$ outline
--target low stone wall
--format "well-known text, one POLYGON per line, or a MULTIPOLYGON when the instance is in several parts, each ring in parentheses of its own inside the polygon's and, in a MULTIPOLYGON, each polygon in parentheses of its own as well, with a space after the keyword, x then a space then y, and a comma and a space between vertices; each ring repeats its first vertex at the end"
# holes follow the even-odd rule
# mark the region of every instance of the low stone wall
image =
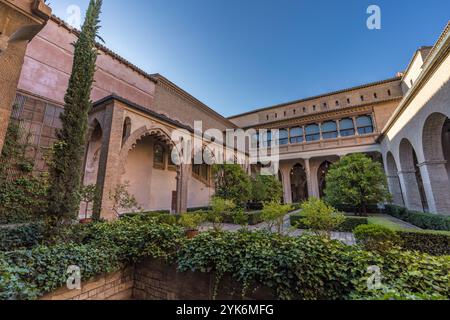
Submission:
POLYGON ((134 276, 134 267, 131 267, 112 273, 100 276, 93 279, 82 284, 82 290, 70 290, 65 287, 59 289, 41 298, 41 300, 131 300, 133 296, 134 276))
POLYGON ((271 300, 276 299, 268 288, 260 288, 244 297, 242 295, 242 286, 229 276, 222 277, 218 285, 217 295, 215 297, 216 277, 214 273, 186 272, 182 273, 178 272, 176 266, 170 265, 161 260, 149 259, 133 266, 120 271, 100 276, 82 284, 82 290, 69 290, 64 287, 41 298, 41 300, 211 300, 215 299, 222 300, 271 300))
POLYGON ((161 261, 150 259, 136 265, 134 277, 135 281, 133 292, 133 298, 137 300, 213 300, 214 298, 220 300, 271 300, 276 299, 268 288, 260 288, 246 296, 242 298, 242 287, 235 280, 228 276, 220 280, 216 297, 214 293, 216 284, 216 277, 213 273, 187 272, 181 273, 177 271, 176 266, 171 266, 161 261))

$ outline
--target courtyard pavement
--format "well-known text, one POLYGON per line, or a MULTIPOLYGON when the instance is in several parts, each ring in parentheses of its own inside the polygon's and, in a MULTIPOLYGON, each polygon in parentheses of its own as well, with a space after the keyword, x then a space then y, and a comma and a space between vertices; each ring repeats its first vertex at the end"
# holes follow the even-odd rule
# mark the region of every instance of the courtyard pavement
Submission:
MULTIPOLYGON (((300 212, 300 209, 289 214, 284 217, 283 231, 283 235, 295 237, 310 232, 310 231, 293 228, 290 224, 290 215, 296 214, 300 212)), ((225 231, 229 231, 234 232, 244 228, 254 231, 263 230, 268 230, 269 228, 268 224, 265 222, 252 226, 245 227, 243 226, 232 224, 222 224, 222 229, 225 231)), ((353 233, 341 232, 332 232, 330 237, 334 240, 338 240, 346 244, 351 246, 356 245, 356 240, 353 233)), ((420 228, 396 218, 388 215, 382 214, 375 214, 370 216, 383 218, 388 220, 401 226, 402 228, 407 229, 420 230, 420 228)), ((206 223, 201 227, 201 231, 206 231, 212 229, 212 224, 206 223)), ((271 232, 277 232, 276 228, 272 228, 271 232)))

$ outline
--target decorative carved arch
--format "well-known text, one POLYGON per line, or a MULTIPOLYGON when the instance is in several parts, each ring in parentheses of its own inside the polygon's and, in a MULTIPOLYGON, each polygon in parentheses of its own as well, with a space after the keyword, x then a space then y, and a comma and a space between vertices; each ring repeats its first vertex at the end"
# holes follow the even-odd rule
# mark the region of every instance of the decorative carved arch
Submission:
POLYGON ((447 119, 447 116, 441 113, 433 113, 425 121, 422 133, 422 138, 423 152, 425 161, 443 161, 444 157, 442 145, 442 131, 445 123, 447 119))
POLYGON ((142 126, 142 127, 133 132, 126 140, 123 145, 119 155, 120 163, 120 172, 123 173, 125 172, 125 167, 127 159, 129 152, 135 148, 140 140, 144 139, 145 137, 152 136, 157 138, 165 144, 173 148, 177 148, 175 144, 171 139, 171 134, 169 130, 163 127, 152 127, 142 126))

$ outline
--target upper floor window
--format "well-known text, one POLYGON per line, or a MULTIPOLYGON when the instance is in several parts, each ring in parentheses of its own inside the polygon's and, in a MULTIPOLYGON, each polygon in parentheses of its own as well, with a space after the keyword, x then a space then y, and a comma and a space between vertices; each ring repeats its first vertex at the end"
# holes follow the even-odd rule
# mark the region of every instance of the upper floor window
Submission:
POLYGON ((350 104, 351 102, 350 98, 347 98, 347 104, 350 104))
POLYGON ((337 106, 339 106, 340 102, 339 104, 339 101, 336 101, 335 104, 337 106))
POLYGON ((305 135, 307 143, 308 142, 320 140, 320 129, 319 125, 315 124, 313 124, 306 127, 305 130, 306 135, 305 135))
POLYGON ((340 134, 342 137, 351 136, 355 135, 355 130, 353 120, 349 118, 345 118, 345 119, 340 120, 340 134))
POLYGON ((301 127, 290 128, 290 143, 292 144, 301 143, 304 141, 303 132, 303 128, 301 127))
POLYGON ((154 151, 153 158, 153 163, 154 167, 160 168, 164 169, 165 165, 165 152, 164 147, 160 144, 155 142, 153 150, 154 151))
POLYGON ((272 141, 272 134, 270 130, 266 130, 268 131, 266 133, 262 135, 262 142, 263 147, 271 147, 272 141))
POLYGON ((392 96, 390 95, 392 94, 390 89, 388 89, 387 93, 388 91, 388 96, 392 96))
POLYGON ((313 111, 316 111, 316 105, 313 105, 313 111))
POLYGON ((358 133, 362 135, 367 134, 373 133, 374 129, 372 119, 370 116, 361 116, 363 117, 358 117, 356 121, 357 125, 358 133))
POLYGON ((283 129, 279 130, 279 145, 287 145, 289 142, 289 137, 288 130, 286 129, 283 129))
POLYGON ((337 126, 336 122, 334 121, 329 121, 322 124, 322 133, 323 139, 333 139, 338 137, 337 126))
POLYGON ((306 113, 307 111, 306 107, 303 107, 303 112, 306 113))
POLYGON ((360 97, 361 101, 364 101, 364 96, 362 94, 360 97))
POLYGON ((378 98, 377 93, 374 93, 374 98, 377 99, 378 98))

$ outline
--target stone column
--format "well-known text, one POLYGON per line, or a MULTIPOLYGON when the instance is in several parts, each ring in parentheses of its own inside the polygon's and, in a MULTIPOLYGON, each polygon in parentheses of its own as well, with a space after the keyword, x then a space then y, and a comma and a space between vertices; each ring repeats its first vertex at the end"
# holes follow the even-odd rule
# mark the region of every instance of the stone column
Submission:
POLYGON ((180 214, 187 212, 188 195, 188 191, 189 181, 191 177, 192 169, 192 164, 182 164, 178 167, 177 178, 177 200, 176 213, 180 214))
POLYGON ((106 106, 104 112, 102 145, 97 179, 97 185, 101 193, 101 200, 100 217, 106 220, 113 220, 118 218, 116 212, 113 211, 114 201, 110 198, 120 181, 120 177, 122 173, 120 170, 120 153, 122 145, 122 139, 124 116, 124 110, 113 103, 106 106))
POLYGON ((290 168, 288 167, 284 167, 280 169, 282 176, 283 194, 284 202, 287 204, 292 204, 292 193, 291 189, 290 172, 290 168))
POLYGON ((387 176, 387 179, 390 192, 392 194, 393 200, 392 198, 393 204, 400 206, 404 206, 403 196, 400 182, 399 177, 400 176, 394 175, 392 176, 387 176))
POLYGON ((444 161, 428 161, 418 165, 420 169, 427 199, 430 212, 450 215, 450 184, 446 168, 447 161, 443 160, 444 161))
POLYGON ((305 165, 305 170, 307 179, 308 195, 310 197, 316 197, 313 186, 313 182, 312 180, 313 178, 311 174, 310 161, 310 159, 304 159, 305 165))
POLYGON ((423 208, 415 171, 413 170, 406 171, 399 171, 398 174, 403 195, 404 202, 406 207, 411 210, 419 211, 423 211, 423 208))

